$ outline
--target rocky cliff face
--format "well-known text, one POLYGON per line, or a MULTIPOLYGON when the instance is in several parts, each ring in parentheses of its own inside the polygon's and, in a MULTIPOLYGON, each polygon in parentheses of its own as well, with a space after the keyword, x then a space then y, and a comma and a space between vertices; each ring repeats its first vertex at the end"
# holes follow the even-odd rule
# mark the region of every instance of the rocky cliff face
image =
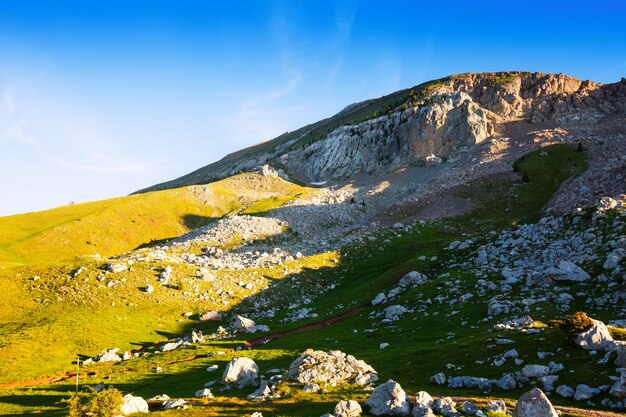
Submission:
POLYGON ((603 85, 590 81, 584 81, 562 74, 505 72, 500 73, 462 74, 435 81, 415 88, 418 94, 404 97, 404 102, 394 105, 379 117, 345 125, 341 120, 351 120, 362 108, 363 102, 350 106, 329 120, 339 121, 315 140, 311 140, 311 131, 306 130, 298 137, 277 144, 256 152, 243 152, 241 157, 230 156, 221 161, 174 181, 144 190, 168 188, 217 180, 240 172, 253 170, 266 163, 285 166, 291 174, 306 180, 333 180, 344 179, 362 172, 376 172, 408 164, 418 164, 454 159, 475 145, 498 135, 507 123, 523 119, 533 123, 550 123, 558 126, 594 124, 608 115, 626 111, 626 82, 603 85))
POLYGON ((476 104, 467 93, 453 92, 448 94, 436 94, 429 97, 433 104, 416 106, 355 125, 343 126, 334 130, 323 139, 308 146, 281 155, 279 160, 292 171, 300 171, 307 177, 313 179, 335 179, 349 177, 363 171, 372 172, 388 167, 425 162, 427 157, 432 156, 449 157, 467 147, 481 142, 494 133, 498 116, 476 104))

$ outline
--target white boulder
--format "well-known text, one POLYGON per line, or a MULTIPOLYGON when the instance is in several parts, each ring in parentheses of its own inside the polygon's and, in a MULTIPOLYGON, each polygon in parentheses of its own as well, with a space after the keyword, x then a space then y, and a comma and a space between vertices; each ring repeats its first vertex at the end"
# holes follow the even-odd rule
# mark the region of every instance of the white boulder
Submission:
POLYGON ((366 402, 366 406, 369 408, 369 412, 375 416, 386 415, 391 415, 408 416, 411 411, 411 405, 408 396, 398 383, 390 379, 386 382, 376 387, 366 402))

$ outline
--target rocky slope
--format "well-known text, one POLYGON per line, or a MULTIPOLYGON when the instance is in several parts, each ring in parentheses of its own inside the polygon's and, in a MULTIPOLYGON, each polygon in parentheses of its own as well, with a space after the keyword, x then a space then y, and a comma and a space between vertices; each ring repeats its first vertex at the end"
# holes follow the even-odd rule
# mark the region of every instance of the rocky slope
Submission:
POLYGON ((430 82, 395 94, 395 101, 370 114, 362 114, 363 104, 349 106, 336 116, 321 122, 325 130, 304 127, 293 134, 277 138, 247 152, 239 152, 178 179, 142 190, 147 191, 207 182, 227 177, 242 171, 251 171, 267 163, 286 169, 291 176, 307 181, 342 180, 362 172, 377 173, 402 166, 455 160, 483 141, 502 137, 508 124, 524 119, 533 122, 573 128, 593 124, 608 116, 623 113, 625 109, 626 82, 603 85, 589 81, 584 81, 562 74, 506 72, 502 73, 461 74, 430 82))

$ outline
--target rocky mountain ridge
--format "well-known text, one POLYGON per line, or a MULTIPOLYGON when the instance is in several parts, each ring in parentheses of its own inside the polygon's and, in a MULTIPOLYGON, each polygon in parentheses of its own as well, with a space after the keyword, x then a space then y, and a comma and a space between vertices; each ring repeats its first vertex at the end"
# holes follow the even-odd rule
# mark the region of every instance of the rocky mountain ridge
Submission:
POLYGON ((406 165, 430 164, 459 159, 472 148, 488 139, 497 139, 503 136, 508 125, 520 120, 526 120, 534 124, 547 124, 553 127, 574 127, 590 124, 625 110, 626 81, 604 85, 590 81, 583 81, 564 74, 513 72, 496 73, 472 73, 456 75, 437 80, 403 91, 398 100, 372 114, 353 121, 354 115, 363 109, 364 104, 359 103, 349 106, 331 119, 326 131, 314 137, 311 130, 306 128, 296 131, 300 134, 286 141, 280 137, 266 143, 264 149, 257 149, 239 157, 234 154, 217 163, 209 165, 181 178, 145 189, 140 192, 157 190, 213 181, 245 171, 252 171, 266 164, 285 169, 289 175, 304 181, 344 180, 360 173, 379 173, 406 165))

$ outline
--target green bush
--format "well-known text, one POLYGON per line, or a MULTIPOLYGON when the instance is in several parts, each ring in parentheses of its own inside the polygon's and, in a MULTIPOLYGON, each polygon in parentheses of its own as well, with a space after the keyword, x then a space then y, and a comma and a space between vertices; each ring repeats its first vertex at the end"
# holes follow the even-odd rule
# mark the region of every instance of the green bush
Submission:
POLYGON ((530 182, 531 180, 527 171, 524 171, 522 178, 522 181, 526 183, 530 182))
POLYGON ((116 389, 110 388, 98 392, 94 392, 84 395, 75 395, 68 400, 68 417, 112 417, 120 414, 122 402, 122 394, 116 389))
POLYGON ((581 332, 587 329, 593 325, 592 321, 585 312, 577 312, 563 319, 563 328, 568 332, 572 334, 576 334, 581 332))

